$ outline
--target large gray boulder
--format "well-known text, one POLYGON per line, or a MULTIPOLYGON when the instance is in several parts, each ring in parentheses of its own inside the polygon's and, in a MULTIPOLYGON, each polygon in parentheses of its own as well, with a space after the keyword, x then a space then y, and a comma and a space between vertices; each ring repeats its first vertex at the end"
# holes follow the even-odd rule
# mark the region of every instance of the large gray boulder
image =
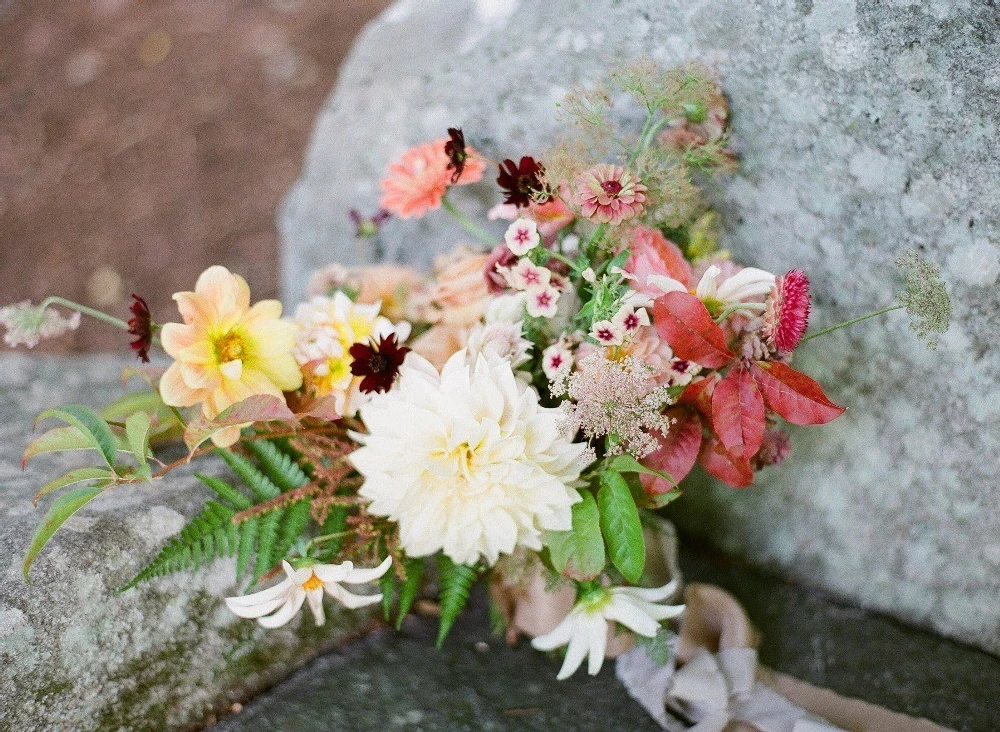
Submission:
MULTIPOLYGON (((675 510, 680 524, 731 551, 857 602, 1000 652, 1000 469, 1000 349, 1000 299, 996 293, 1000 270, 1000 153, 995 143, 1000 119, 1000 14, 990 1, 839 0, 776 2, 765 0, 615 0, 528 2, 493 0, 399 1, 367 28, 341 72, 340 82, 319 117, 303 175, 287 195, 281 216, 284 294, 290 302, 302 296, 309 270, 332 261, 356 262, 372 255, 358 246, 346 215, 348 208, 375 209, 380 176, 389 162, 409 145, 441 136, 448 125, 464 126, 467 138, 494 159, 542 153, 558 132, 555 104, 572 84, 600 78, 616 56, 631 60, 646 54, 666 66, 697 58, 716 67, 731 102, 743 169, 713 193, 725 225, 725 243, 741 261, 780 272, 798 266, 810 273, 815 293, 815 325, 827 325, 893 302, 900 283, 892 261, 910 247, 940 263, 956 306, 952 329, 932 354, 910 334, 901 312, 801 348, 799 365, 821 380, 849 413, 828 427, 794 431, 794 456, 743 492, 697 482, 675 510)), ((462 238, 443 214, 417 222, 391 221, 382 239, 388 258, 423 264, 462 238)), ((499 198, 487 183, 463 189, 459 204, 479 216, 499 198)))
MULTIPOLYGON (((142 567, 203 503, 209 492, 184 469, 151 486, 119 489, 99 497, 70 519, 37 559, 29 586, 22 577, 20 561, 43 512, 32 505, 31 497, 47 481, 86 461, 84 457, 39 456, 22 473, 19 461, 37 412, 62 403, 85 403, 97 408, 120 394, 122 361, 108 357, 36 358, 6 354, 0 357, 0 686, 0 730, 144 730, 199 726, 218 712, 269 687, 370 620, 364 613, 336 613, 321 630, 308 618, 271 632, 229 613, 220 598, 234 593, 232 561, 222 561, 203 572, 179 574, 153 581, 120 595, 114 592, 142 567)), ((198 469, 212 473, 220 466, 202 461, 198 469)))

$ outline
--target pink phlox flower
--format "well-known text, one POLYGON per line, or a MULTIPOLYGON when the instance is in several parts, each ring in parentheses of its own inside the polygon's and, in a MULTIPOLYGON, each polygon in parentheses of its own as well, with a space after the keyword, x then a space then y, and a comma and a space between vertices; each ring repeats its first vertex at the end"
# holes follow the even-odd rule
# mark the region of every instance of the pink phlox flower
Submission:
POLYGON ((536 222, 525 218, 519 218, 510 225, 505 234, 505 242, 510 251, 517 256, 524 256, 539 244, 540 238, 536 222))

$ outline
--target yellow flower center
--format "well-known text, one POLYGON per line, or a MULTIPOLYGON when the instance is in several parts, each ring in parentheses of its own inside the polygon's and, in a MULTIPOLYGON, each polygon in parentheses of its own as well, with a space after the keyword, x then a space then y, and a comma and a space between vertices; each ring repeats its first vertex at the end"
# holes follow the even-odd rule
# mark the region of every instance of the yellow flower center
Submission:
POLYGON ((246 351, 242 337, 238 334, 234 332, 228 332, 219 339, 215 341, 215 352, 218 363, 227 363, 234 360, 245 358, 246 351))
POLYGON ((310 591, 322 588, 324 585, 323 581, 313 572, 310 577, 302 584, 302 588, 307 591, 310 591))

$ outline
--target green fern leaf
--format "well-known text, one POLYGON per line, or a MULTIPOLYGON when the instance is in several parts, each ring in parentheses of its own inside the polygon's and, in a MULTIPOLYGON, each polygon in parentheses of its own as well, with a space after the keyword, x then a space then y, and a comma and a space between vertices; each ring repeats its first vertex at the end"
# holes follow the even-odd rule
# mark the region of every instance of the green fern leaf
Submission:
POLYGON ((405 560, 405 566, 406 576, 399 594, 399 603, 398 614, 395 627, 399 630, 416 597, 424 567, 424 558, 405 560))
POLYGON ((273 550, 275 561, 284 558, 294 543, 302 534, 311 521, 310 500, 301 500, 289 505, 284 513, 279 529, 277 540, 273 550))
POLYGON ((236 576, 238 581, 242 579, 250 565, 250 563, 260 526, 260 519, 257 517, 253 517, 238 525, 239 535, 237 557, 236 576))
POLYGON ((219 478, 196 473, 195 477, 212 490, 223 500, 227 502, 240 511, 250 508, 253 504, 247 497, 230 484, 219 478))
POLYGON ((196 516, 173 538, 163 547, 157 557, 131 580, 118 590, 122 592, 150 579, 189 568, 197 568, 217 557, 220 548, 227 548, 225 537, 228 533, 235 513, 231 508, 214 501, 208 501, 201 513, 196 516))
POLYGON ((272 442, 264 440, 249 441, 245 446, 257 460, 262 470, 280 490, 287 491, 296 489, 308 482, 309 478, 295 461, 272 442))
POLYGON ((281 493, 280 488, 276 485, 247 458, 227 449, 221 449, 217 451, 230 468, 239 476, 250 489, 259 501, 266 501, 278 497, 281 493))
POLYGON ((438 635, 436 641, 436 646, 440 648, 461 611, 466 606, 471 588, 477 577, 477 573, 475 569, 466 565, 455 563, 446 556, 442 556, 439 567, 440 599, 441 611, 438 635))
POLYGON ((276 556, 276 548, 279 528, 282 517, 285 512, 283 508, 267 513, 262 516, 259 530, 253 576, 254 582, 258 581, 263 574, 273 567, 277 560, 283 557, 276 556))
MULTIPOLYGON (((319 531, 319 536, 329 536, 338 534, 344 531, 349 509, 345 506, 331 506, 326 518, 319 531)), ((322 549, 318 556, 321 561, 327 561, 337 556, 343 543, 343 537, 336 537, 325 541, 321 545, 322 549)))

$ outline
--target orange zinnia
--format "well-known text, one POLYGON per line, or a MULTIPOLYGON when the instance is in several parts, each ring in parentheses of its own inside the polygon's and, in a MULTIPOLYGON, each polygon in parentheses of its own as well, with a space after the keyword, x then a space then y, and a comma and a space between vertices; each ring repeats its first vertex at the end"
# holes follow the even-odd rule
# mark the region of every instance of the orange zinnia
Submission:
MULTIPOLYGON (((452 183, 453 171, 448 168, 450 159, 444 148, 449 139, 443 138, 408 149, 400 159, 390 165, 388 175, 381 182, 383 195, 380 201, 381 207, 402 218, 418 218, 440 206, 443 197, 452 183)), ((481 179, 486 164, 471 147, 466 147, 468 156, 463 170, 454 185, 462 185, 476 182, 481 179)))

